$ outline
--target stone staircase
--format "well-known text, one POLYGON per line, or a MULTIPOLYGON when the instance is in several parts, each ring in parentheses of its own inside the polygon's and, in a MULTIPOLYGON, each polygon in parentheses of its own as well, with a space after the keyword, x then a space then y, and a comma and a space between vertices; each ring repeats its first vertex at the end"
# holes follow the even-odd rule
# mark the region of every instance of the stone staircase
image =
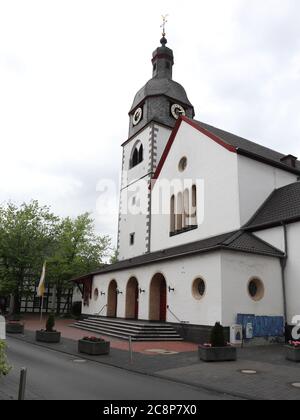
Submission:
POLYGON ((153 341, 182 341, 182 338, 172 326, 164 323, 156 323, 114 319, 90 316, 90 317, 72 324, 71 327, 97 334, 104 335, 126 340, 128 340, 131 335, 132 341, 138 341, 142 342, 153 341))

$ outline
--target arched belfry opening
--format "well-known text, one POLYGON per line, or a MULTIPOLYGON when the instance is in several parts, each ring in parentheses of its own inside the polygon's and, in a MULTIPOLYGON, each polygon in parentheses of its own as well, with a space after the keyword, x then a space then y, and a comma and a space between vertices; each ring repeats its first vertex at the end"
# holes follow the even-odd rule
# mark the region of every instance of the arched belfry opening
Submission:
POLYGON ((117 316, 117 282, 114 280, 112 280, 109 285, 108 290, 107 312, 107 317, 114 318, 118 317, 117 316))
POLYGON ((125 315, 127 319, 132 319, 137 320, 139 316, 139 288, 138 281, 135 277, 131 277, 133 278, 130 278, 127 284, 126 291, 126 315, 125 315))
POLYGON ((149 321, 156 321, 165 322, 167 317, 167 286, 165 277, 160 273, 154 275, 151 281, 150 288, 149 316, 149 321))

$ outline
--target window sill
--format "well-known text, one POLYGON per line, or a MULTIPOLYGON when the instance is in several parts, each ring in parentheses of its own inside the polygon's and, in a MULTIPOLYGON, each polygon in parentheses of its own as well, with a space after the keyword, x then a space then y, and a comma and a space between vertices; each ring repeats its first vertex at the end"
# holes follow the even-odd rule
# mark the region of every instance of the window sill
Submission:
POLYGON ((178 231, 172 232, 170 233, 170 237, 172 237, 186 233, 194 230, 198 229, 198 225, 192 225, 194 226, 190 226, 185 228, 181 230, 176 230, 178 231))

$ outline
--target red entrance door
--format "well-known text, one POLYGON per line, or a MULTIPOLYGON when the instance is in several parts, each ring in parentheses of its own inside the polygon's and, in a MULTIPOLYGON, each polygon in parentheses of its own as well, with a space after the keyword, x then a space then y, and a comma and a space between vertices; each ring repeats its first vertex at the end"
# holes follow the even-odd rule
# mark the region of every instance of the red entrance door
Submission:
POLYGON ((167 292, 166 283, 164 279, 161 280, 160 289, 160 320, 161 322, 165 322, 166 321, 167 303, 167 292))

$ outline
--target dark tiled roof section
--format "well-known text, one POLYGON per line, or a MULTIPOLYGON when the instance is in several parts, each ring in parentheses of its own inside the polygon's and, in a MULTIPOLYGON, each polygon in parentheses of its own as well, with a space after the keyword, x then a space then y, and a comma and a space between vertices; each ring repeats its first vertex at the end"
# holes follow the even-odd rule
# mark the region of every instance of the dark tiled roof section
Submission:
POLYGON ((215 135, 219 137, 226 143, 233 146, 241 151, 244 151, 251 154, 273 162, 279 165, 288 170, 296 170, 300 171, 300 161, 296 161, 296 168, 292 168, 289 166, 281 162, 281 159, 285 157, 285 155, 261 145, 238 136, 204 123, 199 121, 195 121, 201 127, 209 131, 215 135))
POLYGON ((246 227, 252 230, 256 228, 272 226, 278 225, 286 221, 286 223, 300 220, 300 181, 281 188, 274 191, 250 221, 246 227))
MULTIPOLYGON (((260 240, 250 233, 246 233, 242 231, 236 231, 213 237, 203 240, 186 244, 176 247, 143 255, 138 257, 118 262, 118 263, 108 266, 96 272, 89 274, 92 275, 102 274, 136 267, 165 260, 173 259, 190 255, 224 249, 243 252, 252 253, 275 257, 283 257, 283 253, 277 249, 260 240)), ((78 281, 84 277, 75 280, 78 281)))
POLYGON ((131 112, 146 98, 150 96, 165 95, 191 107, 193 107, 189 100, 187 96, 186 92, 183 86, 171 79, 161 78, 151 78, 146 84, 136 95, 130 111, 131 112))
POLYGON ((241 251, 258 254, 274 256, 282 257, 283 253, 269 244, 252 234, 245 232, 239 232, 231 242, 230 241, 225 245, 229 248, 233 250, 241 251))

